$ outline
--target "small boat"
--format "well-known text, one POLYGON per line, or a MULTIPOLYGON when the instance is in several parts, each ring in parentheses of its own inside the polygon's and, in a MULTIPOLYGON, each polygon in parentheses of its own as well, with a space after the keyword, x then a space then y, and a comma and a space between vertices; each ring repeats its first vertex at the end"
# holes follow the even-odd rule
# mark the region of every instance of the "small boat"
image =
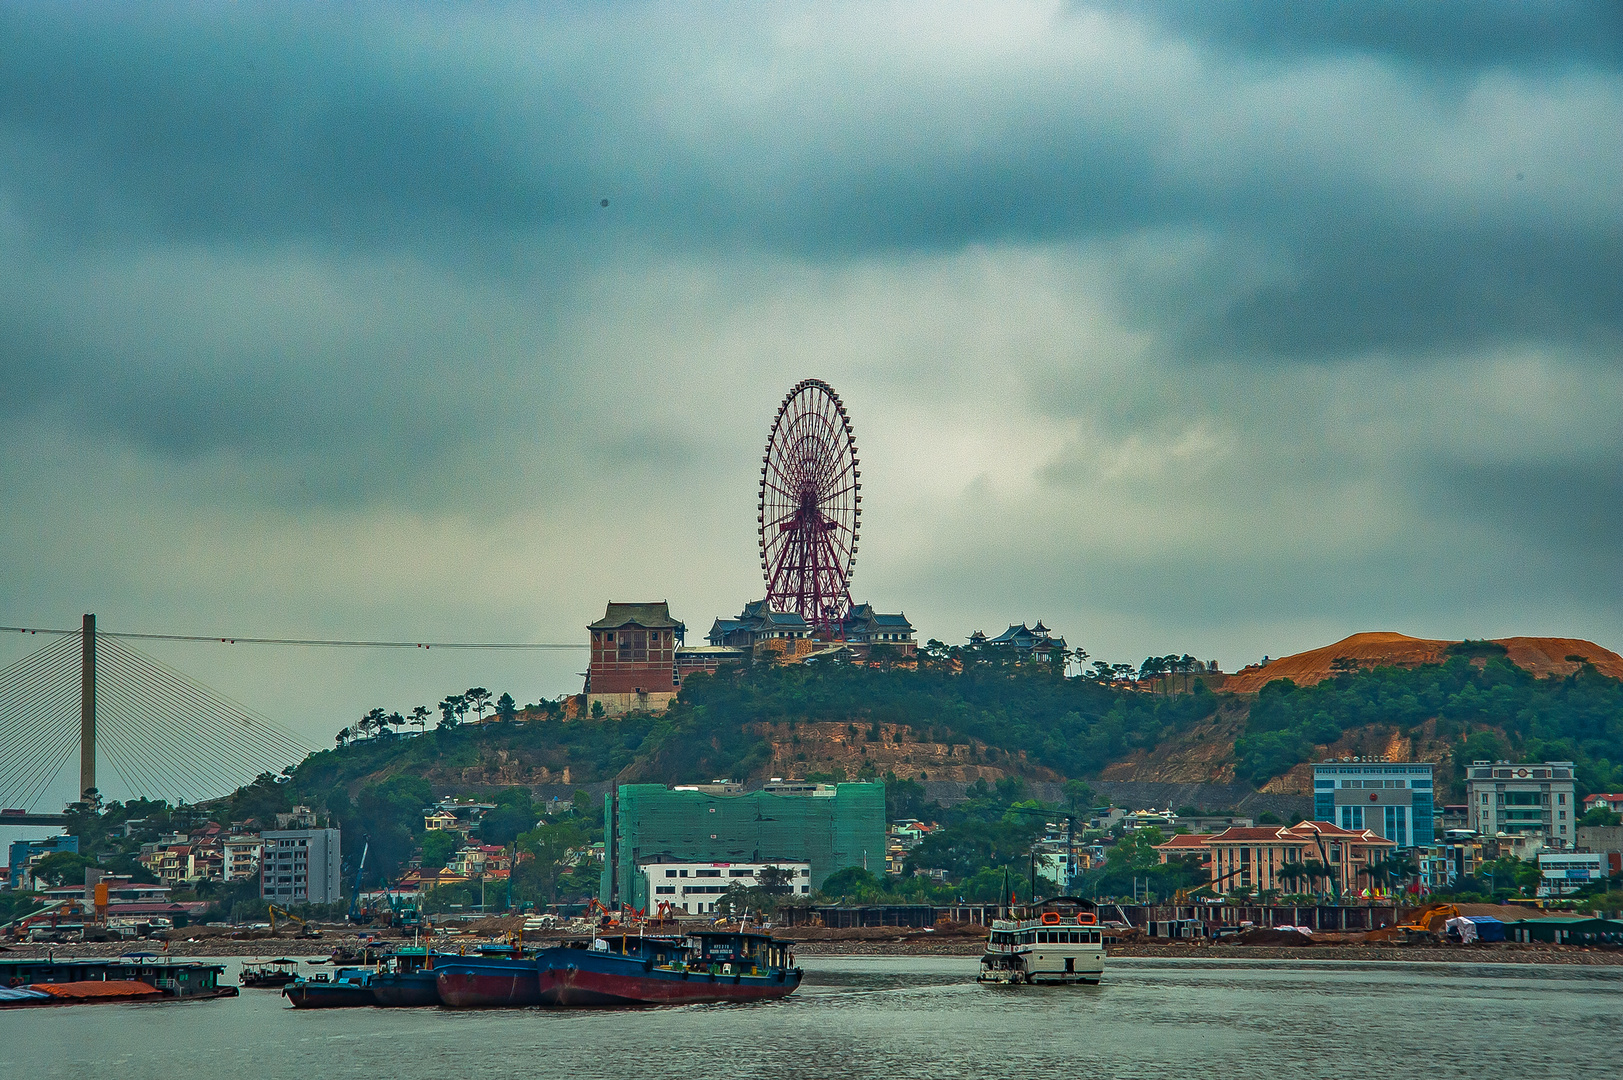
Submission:
POLYGON ((1095 903, 1076 897, 1056 897, 1015 908, 1012 918, 993 921, 977 981, 984 983, 1046 985, 1097 984, 1102 976, 1104 958, 1103 929, 1098 922, 1095 903))
POLYGON ((438 971, 434 968, 435 956, 425 948, 402 948, 372 976, 371 985, 376 1005, 387 1007, 412 1007, 433 1006, 441 1004, 437 983, 438 971))
POLYGON ((244 964, 240 978, 240 986, 252 988, 279 988, 295 980, 298 976, 298 959, 283 958, 250 965, 244 964))
POLYGON ((370 1006, 376 1004, 371 985, 373 970, 361 968, 340 968, 329 976, 324 973, 296 979, 282 988, 282 992, 295 1008, 325 1008, 370 1006))
POLYGON ((436 986, 441 1004, 455 1008, 506 1007, 528 1007, 542 1004, 538 980, 539 972, 536 959, 517 948, 506 946, 482 946, 477 953, 470 955, 437 955, 434 960, 436 986))
POLYGON ((569 946, 545 950, 537 957, 541 1003, 554 1006, 612 1006, 767 1000, 783 998, 798 988, 803 974, 794 962, 788 942, 775 941, 767 931, 718 930, 693 933, 685 938, 624 933, 595 937, 589 946, 569 946))

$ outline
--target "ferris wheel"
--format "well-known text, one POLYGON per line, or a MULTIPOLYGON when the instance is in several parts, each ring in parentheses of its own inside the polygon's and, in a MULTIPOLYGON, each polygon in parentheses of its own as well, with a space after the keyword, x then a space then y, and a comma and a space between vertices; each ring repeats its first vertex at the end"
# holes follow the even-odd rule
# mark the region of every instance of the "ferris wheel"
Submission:
POLYGON ((797 613, 815 628, 829 628, 844 617, 850 605, 850 582, 857 550, 861 501, 857 449, 846 409, 831 385, 810 378, 795 385, 777 410, 763 456, 759 503, 760 552, 769 609, 797 613))

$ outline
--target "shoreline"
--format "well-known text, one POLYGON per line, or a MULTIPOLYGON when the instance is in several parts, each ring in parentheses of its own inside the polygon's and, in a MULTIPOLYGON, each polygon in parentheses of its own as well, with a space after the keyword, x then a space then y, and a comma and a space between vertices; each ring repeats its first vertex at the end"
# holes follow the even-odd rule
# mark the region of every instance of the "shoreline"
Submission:
MULTIPOLYGON (((1300 947, 1131 943, 1106 946, 1106 959, 1229 960, 1280 960, 1358 962, 1415 962, 1457 964, 1506 963, 1581 966, 1623 966, 1623 950, 1530 943, 1503 943, 1463 946, 1408 946, 1324 945, 1300 947)), ((934 943, 890 942, 806 942, 796 944, 795 953, 807 956, 980 956, 983 950, 978 943, 961 941, 934 943)))
MULTIPOLYGON (((1335 944, 1298 947, 1177 943, 1151 944, 1140 942, 1106 946, 1107 958, 1187 960, 1288 960, 1297 961, 1551 964, 1573 966, 1623 966, 1623 949, 1531 943, 1498 943, 1461 946, 1410 946, 1335 944)), ((323 959, 340 947, 355 949, 360 943, 353 937, 326 939, 203 939, 173 943, 166 954, 179 959, 269 959, 288 955, 300 959, 323 959)), ((979 939, 892 940, 794 941, 794 952, 805 957, 867 956, 884 957, 930 956, 979 957, 984 947, 979 939)), ((64 959, 106 959, 137 952, 166 955, 161 942, 131 941, 65 945, 17 944, 0 949, 0 959, 34 959, 49 955, 64 959)), ((410 939, 382 943, 388 945, 409 945, 410 939)))

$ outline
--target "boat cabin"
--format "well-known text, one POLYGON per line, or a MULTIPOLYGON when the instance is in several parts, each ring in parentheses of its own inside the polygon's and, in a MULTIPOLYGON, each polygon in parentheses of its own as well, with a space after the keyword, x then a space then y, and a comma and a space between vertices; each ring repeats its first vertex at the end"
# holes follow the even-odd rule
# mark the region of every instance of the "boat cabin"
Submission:
POLYGON ((694 964, 732 964, 763 969, 789 968, 790 943, 776 941, 767 933, 725 931, 721 932, 700 932, 689 935, 687 942, 694 964))

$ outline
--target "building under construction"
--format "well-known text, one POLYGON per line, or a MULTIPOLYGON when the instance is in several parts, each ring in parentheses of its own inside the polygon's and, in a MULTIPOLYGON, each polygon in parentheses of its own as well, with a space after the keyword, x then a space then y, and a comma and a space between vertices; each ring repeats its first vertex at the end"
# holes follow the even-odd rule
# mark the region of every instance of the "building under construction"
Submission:
POLYGON ((810 887, 815 891, 834 872, 853 865, 883 873, 886 850, 884 783, 814 784, 791 782, 769 784, 761 790, 747 793, 728 783, 669 788, 658 784, 622 785, 605 797, 605 863, 600 895, 606 904, 626 903, 648 909, 647 878, 640 868, 651 863, 745 863, 802 862, 810 865, 810 887))

